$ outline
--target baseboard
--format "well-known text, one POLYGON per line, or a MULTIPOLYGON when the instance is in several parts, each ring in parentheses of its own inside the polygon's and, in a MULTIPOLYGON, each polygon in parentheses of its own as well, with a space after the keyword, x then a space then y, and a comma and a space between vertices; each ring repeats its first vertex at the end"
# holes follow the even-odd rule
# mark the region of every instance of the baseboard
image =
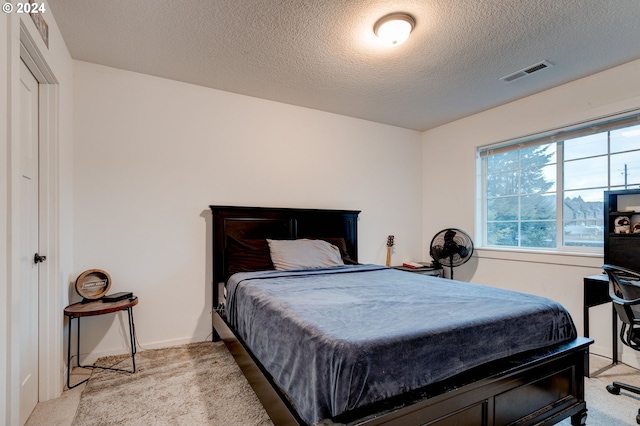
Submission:
POLYGON ((612 359, 612 351, 611 342, 606 342, 609 344, 605 345, 598 345, 596 340, 596 342, 589 348, 589 352, 592 354, 597 355, 611 359, 612 359))
POLYGON ((640 353, 629 348, 625 347, 622 354, 621 353, 620 361, 625 364, 636 369, 640 369, 640 353))
MULTIPOLYGON (((137 344, 137 350, 140 351, 154 349, 159 349, 191 343, 201 342, 207 340, 211 340, 211 335, 201 334, 179 339, 173 339, 141 344, 137 344)), ((80 355, 82 365, 90 365, 96 362, 100 358, 107 356, 131 354, 129 346, 107 351, 95 352, 80 355)), ((78 363, 73 357, 71 361, 72 367, 78 363)), ((64 373, 66 374, 66 365, 64 373)))

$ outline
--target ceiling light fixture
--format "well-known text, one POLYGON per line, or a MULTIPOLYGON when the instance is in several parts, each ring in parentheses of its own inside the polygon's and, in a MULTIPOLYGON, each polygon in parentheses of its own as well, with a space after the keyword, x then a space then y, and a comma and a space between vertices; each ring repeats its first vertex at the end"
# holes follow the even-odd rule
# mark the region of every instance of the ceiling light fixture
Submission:
POLYGON ((390 46, 397 46, 403 43, 408 39, 409 35, 415 26, 415 20, 411 15, 404 13, 392 13, 394 14, 387 15, 378 20, 374 26, 374 32, 383 43, 390 46))

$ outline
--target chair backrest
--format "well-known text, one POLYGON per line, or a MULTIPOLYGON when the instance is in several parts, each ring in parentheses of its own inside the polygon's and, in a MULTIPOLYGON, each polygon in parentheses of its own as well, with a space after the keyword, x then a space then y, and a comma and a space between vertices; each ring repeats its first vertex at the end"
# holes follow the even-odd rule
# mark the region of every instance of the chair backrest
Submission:
POLYGON ((607 274, 609 278, 609 293, 617 313, 623 323, 628 324, 640 324, 640 293, 640 272, 612 265, 604 264, 603 269, 607 274))

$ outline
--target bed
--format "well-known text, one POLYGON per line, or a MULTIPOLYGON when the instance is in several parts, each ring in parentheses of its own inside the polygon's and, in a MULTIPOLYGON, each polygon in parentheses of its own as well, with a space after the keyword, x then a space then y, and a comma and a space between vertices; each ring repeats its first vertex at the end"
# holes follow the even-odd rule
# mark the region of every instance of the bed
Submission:
POLYGON ((570 416, 574 426, 587 423, 583 373, 590 340, 577 336, 571 319, 562 306, 548 299, 488 287, 394 270, 386 267, 358 264, 357 237, 358 211, 210 206, 212 214, 213 340, 225 340, 275 424, 457 424, 482 425, 515 424, 554 424, 570 416), (310 269, 304 265, 307 246, 322 253, 322 261, 310 269))

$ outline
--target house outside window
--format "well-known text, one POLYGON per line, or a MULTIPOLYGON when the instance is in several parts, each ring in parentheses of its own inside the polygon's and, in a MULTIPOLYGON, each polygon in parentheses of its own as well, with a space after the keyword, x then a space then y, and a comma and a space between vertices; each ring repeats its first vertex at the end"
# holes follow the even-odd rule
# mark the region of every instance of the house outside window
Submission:
POLYGON ((605 119, 552 132, 535 137, 484 147, 478 149, 478 185, 479 197, 478 216, 481 229, 478 246, 484 247, 582 252, 602 252, 604 236, 604 190, 640 188, 640 115, 636 110, 635 115, 605 119))

